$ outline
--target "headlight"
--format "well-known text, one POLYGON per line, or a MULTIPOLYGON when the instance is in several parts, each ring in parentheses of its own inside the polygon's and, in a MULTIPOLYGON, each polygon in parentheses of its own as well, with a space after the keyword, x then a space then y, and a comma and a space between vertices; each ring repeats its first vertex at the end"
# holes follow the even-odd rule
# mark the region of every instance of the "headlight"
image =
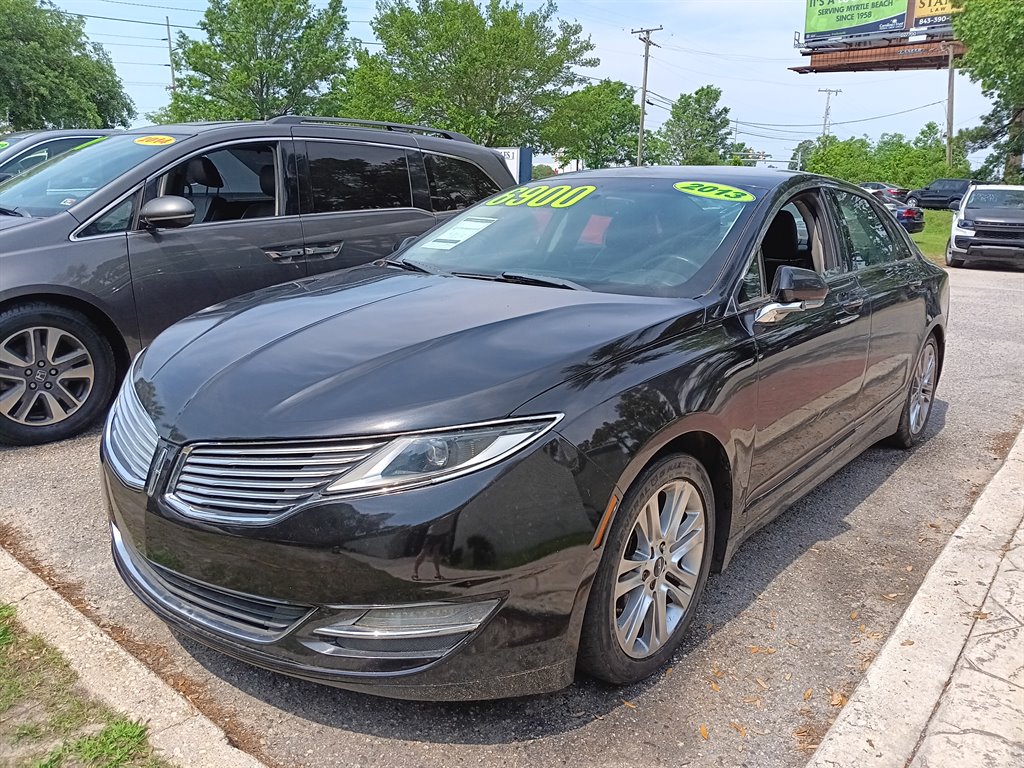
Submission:
POLYGON ((562 418, 560 414, 518 420, 396 437, 346 473, 326 489, 326 493, 349 493, 377 489, 386 490, 409 485, 435 482, 471 472, 499 462, 525 447, 552 428, 562 418))
POLYGON ((960 219, 957 222, 957 227, 963 229, 975 229, 975 224, 972 220, 960 219))

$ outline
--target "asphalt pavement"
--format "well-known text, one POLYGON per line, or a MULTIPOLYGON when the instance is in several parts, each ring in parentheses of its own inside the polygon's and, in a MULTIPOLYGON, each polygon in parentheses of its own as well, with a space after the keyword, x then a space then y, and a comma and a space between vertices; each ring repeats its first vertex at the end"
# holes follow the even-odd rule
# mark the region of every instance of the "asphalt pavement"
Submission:
POLYGON ((272 765, 287 766, 559 766, 803 766, 900 617, 928 569, 1006 453, 1024 422, 1024 271, 953 270, 947 358, 926 442, 912 452, 874 447, 747 542, 724 574, 712 578, 690 635, 669 668, 650 681, 618 690, 582 679, 564 692, 518 700, 469 704, 431 704, 390 701, 302 682, 254 669, 174 636, 123 587, 110 562, 108 536, 97 475, 97 433, 51 446, 0 449, 0 543, 61 587, 61 591, 221 725, 237 743, 272 765))

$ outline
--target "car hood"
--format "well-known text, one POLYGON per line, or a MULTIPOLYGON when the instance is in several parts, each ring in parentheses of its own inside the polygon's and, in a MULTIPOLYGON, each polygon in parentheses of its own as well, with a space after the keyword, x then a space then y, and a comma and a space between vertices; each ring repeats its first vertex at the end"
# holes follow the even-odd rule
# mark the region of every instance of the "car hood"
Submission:
POLYGON ((1024 210, 1012 208, 995 208, 991 209, 971 208, 966 209, 963 218, 979 222, 994 223, 1017 224, 1024 224, 1024 210))
POLYGON ((4 230, 13 228, 37 220, 29 217, 16 216, 0 215, 0 230, 4 230))
POLYGON ((136 387, 162 436, 178 443, 194 440, 279 438, 372 434, 469 423, 506 416, 530 399, 569 378, 701 322, 704 312, 697 301, 592 293, 366 267, 276 287, 218 305, 183 320, 160 335, 146 351, 136 373, 136 387))

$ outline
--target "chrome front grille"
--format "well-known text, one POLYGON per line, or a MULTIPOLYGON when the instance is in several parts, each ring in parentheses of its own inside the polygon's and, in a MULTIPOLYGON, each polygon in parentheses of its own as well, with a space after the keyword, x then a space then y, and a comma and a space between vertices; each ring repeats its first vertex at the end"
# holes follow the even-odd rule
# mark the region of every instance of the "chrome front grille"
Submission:
POLYGON ((207 520, 258 523, 275 518, 312 497, 325 486, 384 445, 386 441, 337 440, 327 441, 197 444, 184 450, 174 474, 167 498, 184 515, 207 520))
POLYGON ((154 425, 136 393, 131 372, 129 372, 110 412, 105 435, 107 454, 116 473, 125 484, 136 489, 143 489, 146 479, 159 439, 154 425))

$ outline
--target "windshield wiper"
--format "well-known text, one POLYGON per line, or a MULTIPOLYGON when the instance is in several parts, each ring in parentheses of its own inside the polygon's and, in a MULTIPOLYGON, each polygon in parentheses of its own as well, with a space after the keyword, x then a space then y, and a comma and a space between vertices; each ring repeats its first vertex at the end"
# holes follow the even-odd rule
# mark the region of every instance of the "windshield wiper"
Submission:
POLYGON ((416 263, 404 260, 403 259, 384 258, 375 263, 380 265, 393 266, 407 271, 411 271, 426 274, 433 274, 430 270, 416 263))
POLYGON ((460 272, 452 272, 451 274, 457 277, 486 280, 497 282, 505 282, 517 284, 532 285, 564 289, 589 291, 590 289, 577 283, 561 278, 540 276, 531 274, 508 271, 498 274, 460 272))
POLYGON ((0 214, 5 215, 17 217, 25 217, 25 214, 14 209, 4 207, 0 206, 0 214))

